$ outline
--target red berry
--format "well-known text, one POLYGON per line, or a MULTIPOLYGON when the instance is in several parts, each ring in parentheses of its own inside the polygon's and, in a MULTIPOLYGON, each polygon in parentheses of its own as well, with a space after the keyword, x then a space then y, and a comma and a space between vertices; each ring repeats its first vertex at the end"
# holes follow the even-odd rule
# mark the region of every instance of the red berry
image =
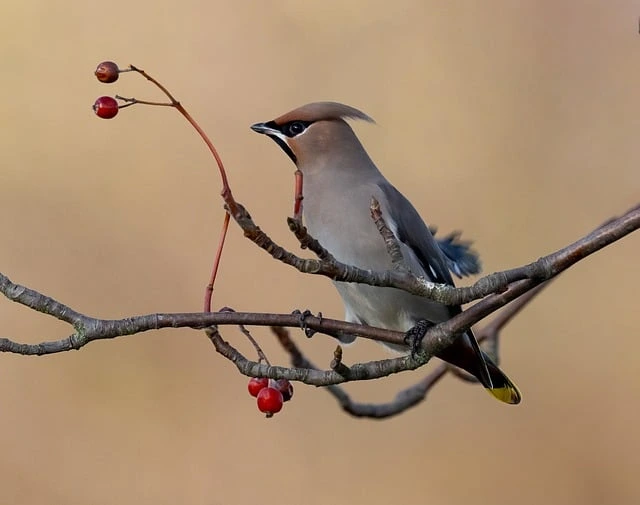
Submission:
POLYGON ((268 386, 268 378, 251 378, 248 384, 248 389, 250 396, 257 397, 261 390, 268 386))
POLYGON ((293 394, 293 387, 291 383, 286 379, 280 379, 273 382, 273 387, 279 391, 280 391, 283 397, 283 401, 286 402, 292 398, 293 394))
POLYGON ((257 397, 257 406, 260 411, 266 413, 268 417, 269 417, 281 410, 283 405, 283 395, 276 389, 268 386, 260 391, 257 397))
POLYGON ((97 99, 93 105, 93 109, 96 115, 104 119, 110 119, 116 116, 119 109, 117 101, 113 98, 109 96, 104 96, 97 99))
POLYGON ((104 83, 112 83, 117 81, 120 72, 118 67, 116 63, 109 61, 104 61, 99 64, 96 69, 94 73, 98 80, 104 83))

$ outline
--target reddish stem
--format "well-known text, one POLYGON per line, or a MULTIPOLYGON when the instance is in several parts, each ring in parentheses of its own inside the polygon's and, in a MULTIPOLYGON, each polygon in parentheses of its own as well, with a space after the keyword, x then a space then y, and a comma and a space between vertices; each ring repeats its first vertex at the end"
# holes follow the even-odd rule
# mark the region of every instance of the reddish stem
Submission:
POLYGON ((228 228, 230 217, 229 213, 225 212, 223 223, 218 243, 218 247, 216 253, 209 283, 206 288, 204 303, 204 312, 211 312, 211 305, 214 286, 217 275, 228 228))
POLYGON ((294 174, 295 176, 295 184, 294 207, 294 219, 301 222, 302 216, 302 210, 303 190, 303 175, 300 170, 296 170, 294 174))
MULTIPOLYGON (((232 194, 231 192, 223 163, 215 147, 206 134, 198 124, 180 103, 171 94, 165 87, 144 71, 130 64, 130 69, 140 74, 159 88, 169 99, 172 104, 154 103, 146 102, 147 104, 160 105, 170 105, 176 108, 198 133, 209 149, 217 163, 221 178, 223 187, 221 193, 223 196, 232 194)), ((137 101, 139 104, 144 102, 137 101)))
MULTIPOLYGON (((227 204, 229 211, 234 212, 237 208, 231 192, 223 162, 215 147, 204 131, 195 120, 180 103, 172 95, 165 87, 143 70, 138 68, 131 64, 127 71, 134 71, 143 76, 161 90, 169 99, 171 103, 148 102, 120 97, 116 97, 129 103, 127 105, 138 103, 161 106, 171 106, 178 110, 198 133, 207 146, 216 161, 219 171, 222 183, 222 187, 221 194, 227 204)), ((219 268, 222 253, 228 228, 230 216, 226 211, 222 227, 209 283, 206 288, 204 302, 204 312, 211 312, 211 305, 213 293, 213 289, 219 268)))
POLYGON ((178 101, 174 104, 176 108, 194 128, 199 134, 211 152, 218 166, 223 186, 221 193, 223 196, 231 193, 225 169, 222 160, 213 144, 205 133, 198 124, 178 101))

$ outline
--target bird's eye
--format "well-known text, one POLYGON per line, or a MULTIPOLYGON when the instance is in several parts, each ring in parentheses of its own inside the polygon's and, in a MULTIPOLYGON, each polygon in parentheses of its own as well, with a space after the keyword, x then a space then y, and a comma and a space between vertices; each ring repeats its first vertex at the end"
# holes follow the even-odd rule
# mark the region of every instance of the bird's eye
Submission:
POLYGON ((296 121, 289 123, 285 126, 284 131, 285 135, 289 137, 294 137, 300 134, 305 130, 307 126, 304 122, 300 121, 296 121))

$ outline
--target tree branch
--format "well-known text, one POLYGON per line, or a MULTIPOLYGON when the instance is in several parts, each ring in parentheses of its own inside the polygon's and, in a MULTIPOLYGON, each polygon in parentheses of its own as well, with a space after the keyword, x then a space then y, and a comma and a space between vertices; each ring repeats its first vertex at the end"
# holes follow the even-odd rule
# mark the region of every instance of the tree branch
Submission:
POLYGON ((235 211, 230 214, 244 231, 244 235, 276 259, 305 273, 326 276, 336 281, 361 283, 382 287, 393 287, 449 305, 460 305, 505 291, 511 284, 528 279, 537 281, 531 287, 554 277, 582 259, 631 233, 640 227, 640 204, 634 207, 621 216, 610 220, 586 236, 558 251, 543 257, 527 265, 487 275, 468 287, 457 287, 433 283, 402 270, 382 271, 365 270, 338 262, 295 220, 290 220, 289 225, 302 245, 317 253, 319 260, 301 258, 283 248, 270 239, 253 221, 242 205, 235 203, 235 211))
MULTIPOLYGON (((0 272, 0 290, 8 299, 68 323, 75 331, 66 338, 33 344, 20 343, 6 338, 0 338, 0 351, 28 355, 46 355, 80 348, 94 341, 126 336, 157 329, 187 327, 195 329, 205 329, 217 351, 233 362, 242 374, 257 377, 284 378, 318 386, 328 386, 345 410, 353 415, 380 418, 397 414, 422 401, 431 387, 441 379, 450 368, 443 364, 412 387, 400 392, 392 402, 379 405, 355 403, 336 385, 348 381, 367 380, 421 367, 434 355, 453 342, 459 333, 506 305, 500 315, 477 334, 482 339, 496 342, 500 329, 554 277, 582 259, 640 228, 640 206, 636 206, 620 217, 612 219, 589 234, 570 245, 527 265, 486 276, 467 289, 433 284, 403 271, 372 272, 339 263, 293 219, 290 224, 300 243, 315 252, 320 259, 302 259, 274 243, 252 220, 244 208, 228 194, 227 210, 244 231, 245 235, 275 258, 304 272, 327 276, 335 280, 350 282, 361 282, 384 287, 396 287, 446 303, 456 303, 483 298, 462 313, 429 329, 422 342, 423 353, 346 366, 342 361, 329 370, 317 370, 299 351, 291 352, 296 347, 285 346, 294 362, 293 369, 251 361, 221 337, 217 327, 228 324, 298 328, 300 316, 293 314, 269 314, 228 312, 151 314, 112 320, 93 318, 80 313, 54 299, 29 288, 15 284, 0 272)), ((304 322, 309 329, 335 337, 349 335, 400 345, 404 343, 404 333, 308 315, 304 322)))

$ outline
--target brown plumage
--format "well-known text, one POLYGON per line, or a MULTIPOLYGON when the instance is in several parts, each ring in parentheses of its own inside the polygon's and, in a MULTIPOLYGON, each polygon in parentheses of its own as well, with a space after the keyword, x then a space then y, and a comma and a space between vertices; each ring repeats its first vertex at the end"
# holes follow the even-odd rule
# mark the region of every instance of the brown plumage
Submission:
POLYGON ((306 121, 313 122, 323 120, 356 119, 362 120, 370 122, 375 122, 371 117, 357 109, 337 102, 325 101, 327 102, 318 102, 307 104, 291 111, 275 119, 274 122, 279 125, 282 125, 292 121, 306 121))

